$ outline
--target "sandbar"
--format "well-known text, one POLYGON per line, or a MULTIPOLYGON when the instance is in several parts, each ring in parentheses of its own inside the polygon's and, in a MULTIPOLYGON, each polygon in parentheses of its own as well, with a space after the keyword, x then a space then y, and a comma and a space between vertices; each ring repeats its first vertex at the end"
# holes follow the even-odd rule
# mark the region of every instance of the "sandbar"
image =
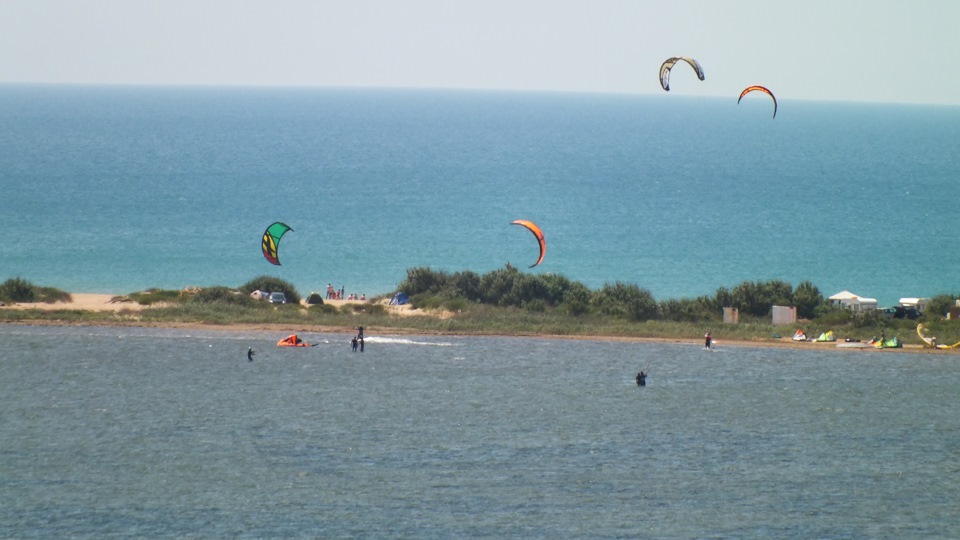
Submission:
MULTIPOLYGON (((960 349, 934 349, 918 344, 904 344, 902 348, 891 348, 883 349, 840 342, 799 342, 786 337, 752 340, 713 340, 716 347, 784 348, 814 350, 831 350, 847 352, 902 352, 936 354, 960 354, 960 349)), ((133 320, 128 322, 81 322, 68 324, 95 326, 134 326, 236 331, 275 331, 279 333, 351 333, 355 329, 347 327, 303 324, 262 324, 238 323, 226 325, 174 322, 140 322, 133 320)), ((147 307, 118 295, 90 293, 71 293, 72 302, 42 303, 23 303, 7 304, 0 309, 26 310, 31 309, 49 311, 66 309, 71 310, 102 312, 137 312, 147 307)), ((629 342, 638 343, 667 343, 703 345, 702 339, 614 336, 562 335, 532 333, 516 333, 509 336, 550 339, 629 342)), ((390 327, 386 333, 393 335, 469 335, 457 332, 450 333, 390 327)), ((385 305, 390 313, 400 316, 421 315, 428 312, 415 310, 408 304, 400 306, 385 305)), ((9 324, 63 325, 63 321, 50 321, 39 319, 13 322, 9 324)), ((337 300, 325 299, 324 303, 339 307, 345 304, 365 303, 367 300, 337 300)), ((449 313, 436 312, 435 317, 450 317, 449 313)))

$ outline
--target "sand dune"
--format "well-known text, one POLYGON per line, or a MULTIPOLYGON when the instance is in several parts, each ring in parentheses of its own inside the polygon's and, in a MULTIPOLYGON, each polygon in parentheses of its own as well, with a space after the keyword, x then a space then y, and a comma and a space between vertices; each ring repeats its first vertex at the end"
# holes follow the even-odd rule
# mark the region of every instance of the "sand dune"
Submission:
POLYGON ((87 311, 119 311, 123 310, 140 311, 144 306, 132 301, 115 301, 123 296, 104 294, 80 293, 71 293, 72 298, 71 302, 44 303, 40 302, 32 303, 19 303, 5 306, 6 309, 23 309, 56 310, 71 309, 87 311))

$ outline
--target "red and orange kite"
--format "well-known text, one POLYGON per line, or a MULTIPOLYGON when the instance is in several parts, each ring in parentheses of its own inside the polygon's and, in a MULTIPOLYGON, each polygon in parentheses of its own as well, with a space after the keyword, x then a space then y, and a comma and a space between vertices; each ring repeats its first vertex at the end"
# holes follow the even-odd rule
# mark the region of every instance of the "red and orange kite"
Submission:
POLYGON ((773 118, 775 118, 777 110, 777 102, 775 97, 773 93, 768 89, 762 86, 757 85, 753 85, 748 87, 742 91, 738 99, 738 105, 741 99, 747 94, 753 91, 759 91, 768 94, 773 100, 774 105, 773 118))
POLYGON ((530 221, 526 220, 515 220, 511 224, 519 225, 526 228, 532 232, 537 239, 539 246, 539 257, 535 263, 528 268, 532 268, 540 264, 543 260, 545 254, 546 246, 545 238, 543 232, 537 225, 530 221))

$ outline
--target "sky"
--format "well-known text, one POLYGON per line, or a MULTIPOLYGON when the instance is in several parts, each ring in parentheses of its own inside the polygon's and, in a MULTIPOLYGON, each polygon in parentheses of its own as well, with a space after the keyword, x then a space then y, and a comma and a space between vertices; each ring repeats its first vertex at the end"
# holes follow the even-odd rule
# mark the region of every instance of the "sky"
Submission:
POLYGON ((0 0, 0 83, 22 83, 440 88, 649 94, 660 92, 659 65, 670 56, 690 56, 701 62, 707 79, 702 82, 680 64, 671 77, 671 93, 701 96, 737 96, 744 87, 760 83, 774 91, 779 99, 884 102, 960 105, 960 71, 954 65, 960 54, 960 0, 807 0, 799 2, 740 0, 301 0, 0 0))

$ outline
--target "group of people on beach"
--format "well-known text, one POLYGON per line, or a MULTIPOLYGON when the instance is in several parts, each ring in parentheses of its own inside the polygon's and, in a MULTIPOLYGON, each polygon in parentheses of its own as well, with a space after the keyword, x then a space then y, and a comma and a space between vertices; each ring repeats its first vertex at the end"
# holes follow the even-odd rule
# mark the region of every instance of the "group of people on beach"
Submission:
POLYGON ((365 292, 358 295, 355 292, 345 296, 345 287, 341 287, 340 289, 334 289, 331 284, 328 283, 326 294, 326 299, 337 300, 353 300, 366 301, 365 292))
POLYGON ((326 295, 326 299, 330 299, 337 300, 342 299, 343 295, 345 291, 344 286, 339 289, 334 289, 330 283, 328 283, 326 295))

